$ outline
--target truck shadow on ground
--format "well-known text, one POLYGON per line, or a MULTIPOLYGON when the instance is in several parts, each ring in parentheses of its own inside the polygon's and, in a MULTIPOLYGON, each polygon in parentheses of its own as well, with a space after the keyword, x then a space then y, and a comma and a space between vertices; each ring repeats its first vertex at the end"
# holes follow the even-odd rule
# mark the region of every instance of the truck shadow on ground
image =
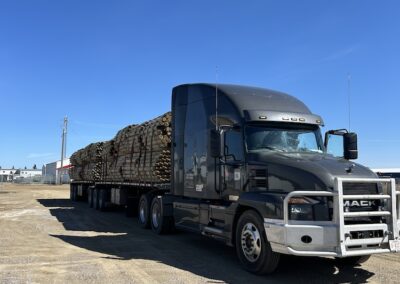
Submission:
POLYGON ((73 202, 67 199, 38 199, 39 203, 48 208, 50 212, 66 229, 66 234, 52 236, 72 245, 89 250, 105 254, 105 258, 124 260, 137 259, 145 259, 155 261, 187 271, 202 277, 210 278, 214 280, 232 283, 290 282, 337 283, 364 283, 375 274, 364 269, 360 266, 356 267, 340 267, 333 259, 317 258, 283 257, 281 264, 276 273, 266 276, 258 276, 248 273, 242 269, 236 257, 235 249, 224 245, 216 241, 194 234, 182 232, 177 232, 172 235, 158 236, 149 230, 145 230, 139 227, 136 218, 125 218, 121 212, 111 212, 103 213, 90 208, 83 202, 73 202), (83 236, 77 235, 77 231, 83 231, 83 236), (73 235, 68 235, 68 231, 74 231, 73 235), (94 236, 86 236, 89 231, 94 236))

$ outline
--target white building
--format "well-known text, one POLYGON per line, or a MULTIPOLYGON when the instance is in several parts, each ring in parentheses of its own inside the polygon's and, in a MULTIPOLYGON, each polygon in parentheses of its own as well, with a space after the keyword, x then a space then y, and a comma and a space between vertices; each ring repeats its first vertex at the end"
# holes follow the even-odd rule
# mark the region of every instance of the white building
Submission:
POLYGON ((30 178, 43 175, 42 174, 42 170, 36 169, 20 169, 19 172, 19 177, 24 178, 30 178))
POLYGON ((0 169, 0 182, 11 182, 14 178, 14 176, 17 170, 15 169, 0 169))
POLYGON ((69 171, 70 166, 71 168, 70 159, 68 158, 63 160, 63 166, 61 169, 61 160, 44 165, 41 172, 43 177, 43 182, 46 183, 55 184, 60 182, 60 175, 61 177, 62 183, 68 183, 70 182, 69 171))

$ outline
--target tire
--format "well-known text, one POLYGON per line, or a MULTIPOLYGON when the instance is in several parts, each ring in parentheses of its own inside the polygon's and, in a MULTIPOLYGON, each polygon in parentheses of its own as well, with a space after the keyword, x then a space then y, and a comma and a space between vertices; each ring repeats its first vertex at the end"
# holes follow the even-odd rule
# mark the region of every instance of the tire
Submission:
POLYGON ((73 185, 72 188, 72 199, 73 201, 77 201, 77 185, 73 185))
POLYGON ((151 204, 150 216, 150 221, 152 230, 157 234, 166 234, 172 231, 173 224, 173 220, 172 217, 168 216, 164 216, 164 213, 162 201, 161 197, 154 197, 151 204))
POLYGON ((71 184, 70 187, 70 200, 73 201, 74 201, 74 186, 75 188, 74 184, 71 184))
POLYGON ((82 186, 83 185, 76 185, 74 188, 74 197, 75 195, 74 200, 76 201, 80 201, 80 196, 78 194, 78 188, 82 186))
POLYGON ((99 190, 98 199, 98 209, 101 211, 106 211, 107 194, 107 190, 103 188, 99 190))
POLYGON ((92 198, 93 202, 93 208, 97 210, 99 209, 99 191, 101 191, 97 188, 94 188, 93 190, 93 194, 92 198))
POLYGON ((368 261, 371 256, 372 255, 364 255, 362 256, 354 256, 350 257, 338 258, 335 259, 338 265, 347 266, 356 266, 368 261))
POLYGON ((94 189, 93 187, 89 187, 88 190, 88 204, 90 208, 92 208, 94 204, 93 199, 93 193, 94 189))
POLYGON ((280 258, 280 254, 272 251, 270 244, 267 239, 262 220, 258 213, 253 210, 248 210, 241 215, 236 226, 236 239, 235 241, 237 254, 240 261, 246 270, 252 273, 261 275, 264 274, 269 274, 275 271, 278 266, 280 258))
POLYGON ((142 194, 139 201, 138 208, 138 221, 140 226, 145 229, 150 228, 150 220, 149 215, 150 217, 150 212, 151 202, 152 196, 148 194, 142 194))
POLYGON ((89 186, 86 185, 83 187, 81 200, 85 202, 89 201, 88 200, 88 194, 89 186))

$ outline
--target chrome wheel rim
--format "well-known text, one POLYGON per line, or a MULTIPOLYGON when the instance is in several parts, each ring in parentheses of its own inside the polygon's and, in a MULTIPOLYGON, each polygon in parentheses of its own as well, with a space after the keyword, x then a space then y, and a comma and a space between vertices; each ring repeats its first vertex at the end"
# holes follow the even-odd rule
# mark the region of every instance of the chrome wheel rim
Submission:
POLYGON ((252 223, 247 223, 243 228, 241 234, 241 245, 243 253, 247 260, 251 262, 255 262, 259 259, 261 252, 261 237, 259 231, 256 226, 252 223))
POLYGON ((158 203, 154 203, 153 205, 152 212, 152 222, 154 227, 157 228, 158 228, 159 224, 160 213, 160 209, 158 203))

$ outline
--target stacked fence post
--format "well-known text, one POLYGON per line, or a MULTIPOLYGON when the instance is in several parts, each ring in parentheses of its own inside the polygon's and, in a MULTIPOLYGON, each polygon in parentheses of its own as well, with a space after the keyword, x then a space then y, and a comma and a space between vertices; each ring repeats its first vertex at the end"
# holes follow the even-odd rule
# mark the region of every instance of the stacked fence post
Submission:
POLYGON ((171 169, 171 137, 172 133, 171 122, 171 113, 169 112, 161 116, 138 125, 130 125, 120 130, 111 141, 93 143, 74 153, 71 157, 72 168, 70 174, 72 179, 76 180, 120 182, 136 182, 159 183, 166 183, 170 181, 171 169))

